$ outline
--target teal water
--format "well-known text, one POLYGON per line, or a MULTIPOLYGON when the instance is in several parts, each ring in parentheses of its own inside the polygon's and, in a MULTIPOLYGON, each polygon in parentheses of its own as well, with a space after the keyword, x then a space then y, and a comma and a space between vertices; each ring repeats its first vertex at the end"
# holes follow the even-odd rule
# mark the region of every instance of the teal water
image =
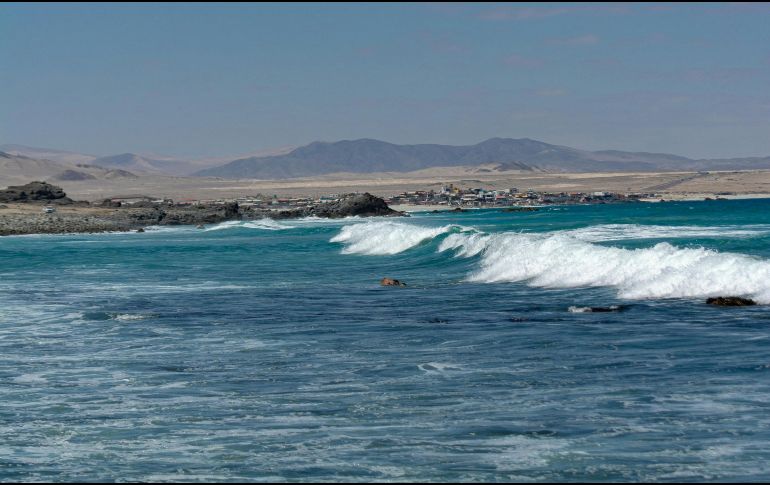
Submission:
POLYGON ((201 231, 190 227, 155 228, 145 233, 0 237, 0 480, 369 481, 620 481, 770 480, 770 313, 768 307, 718 308, 705 305, 707 295, 743 295, 770 304, 770 200, 552 207, 536 212, 508 213, 495 210, 419 215, 400 219, 226 223, 201 231), (408 282, 407 288, 383 288, 377 283, 384 275, 408 282), (584 307, 616 305, 621 312, 582 313, 584 307))

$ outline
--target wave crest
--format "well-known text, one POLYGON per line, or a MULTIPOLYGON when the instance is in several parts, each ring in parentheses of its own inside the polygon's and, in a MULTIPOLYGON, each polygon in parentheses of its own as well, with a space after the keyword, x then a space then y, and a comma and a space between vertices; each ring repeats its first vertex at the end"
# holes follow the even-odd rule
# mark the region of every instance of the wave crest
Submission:
POLYGON ((486 236, 458 234, 448 237, 438 250, 454 249, 457 256, 468 257, 481 254, 480 268, 469 276, 468 280, 480 282, 526 282, 533 286, 555 288, 594 287, 600 286, 617 288, 619 297, 631 299, 666 298, 688 298, 724 295, 749 296, 765 303, 770 303, 770 262, 742 254, 722 253, 702 248, 679 248, 664 242, 649 248, 629 249, 602 246, 579 240, 566 233, 532 234, 503 233, 486 236))
POLYGON ((425 241, 446 233, 467 230, 471 229, 455 225, 448 225, 440 227, 426 227, 391 221, 372 221, 343 227, 338 235, 333 237, 329 242, 339 242, 345 245, 342 251, 344 254, 387 255, 397 254, 412 248, 425 241))
POLYGON ((242 228, 266 230, 278 230, 293 229, 295 226, 290 225, 267 218, 263 219, 244 221, 226 221, 207 228, 205 230, 206 232, 238 228, 242 228))

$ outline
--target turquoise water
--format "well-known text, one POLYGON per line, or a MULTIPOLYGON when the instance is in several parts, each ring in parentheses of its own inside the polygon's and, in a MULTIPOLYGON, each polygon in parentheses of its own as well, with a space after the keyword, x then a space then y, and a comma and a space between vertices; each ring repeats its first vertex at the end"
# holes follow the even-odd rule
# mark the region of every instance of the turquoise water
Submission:
POLYGON ((506 213, 494 210, 421 215, 400 219, 226 223, 202 231, 188 227, 151 229, 147 233, 0 237, 0 480, 93 480, 464 481, 770 480, 770 313, 765 306, 721 309, 703 304, 708 295, 745 295, 770 304, 770 200, 552 207, 536 212, 506 213), (384 275, 407 282, 407 288, 383 288, 377 283, 384 275), (620 312, 582 313, 586 306, 616 306, 620 312))

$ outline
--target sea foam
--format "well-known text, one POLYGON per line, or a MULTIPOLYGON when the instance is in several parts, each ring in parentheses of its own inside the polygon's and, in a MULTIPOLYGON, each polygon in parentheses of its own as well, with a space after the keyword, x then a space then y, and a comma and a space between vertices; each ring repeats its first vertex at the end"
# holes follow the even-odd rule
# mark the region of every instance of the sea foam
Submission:
POLYGON ((603 224, 565 231, 565 233, 579 240, 590 242, 648 239, 702 238, 736 238, 741 239, 746 238, 759 237, 770 234, 770 225, 724 226, 672 226, 625 224, 603 224))

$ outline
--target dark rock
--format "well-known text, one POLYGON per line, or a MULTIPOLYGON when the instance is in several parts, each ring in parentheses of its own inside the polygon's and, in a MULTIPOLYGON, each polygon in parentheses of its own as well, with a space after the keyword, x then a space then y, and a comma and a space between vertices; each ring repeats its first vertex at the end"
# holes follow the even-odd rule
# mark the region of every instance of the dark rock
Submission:
POLYGON ((383 199, 372 195, 368 193, 363 194, 359 194, 344 198, 338 201, 318 205, 310 209, 313 215, 317 217, 332 218, 342 218, 352 216, 393 216, 402 215, 402 213, 391 209, 383 199))
MULTIPOLYGON (((306 217, 333 218, 342 218, 354 216, 368 217, 375 216, 407 216, 404 212, 395 211, 389 207, 385 201, 381 198, 366 193, 347 196, 337 201, 319 204, 314 206, 268 212, 260 212, 262 217, 269 217, 273 219, 289 219, 306 217)), ((250 217, 254 219, 256 214, 254 210, 248 210, 250 217)))
POLYGON ((449 322, 448 320, 439 318, 432 318, 427 320, 428 323, 439 324, 448 324, 449 322))
POLYGON ((112 208, 120 208, 122 205, 122 203, 118 201, 113 201, 110 199, 104 199, 101 203, 97 204, 101 207, 112 208))
POLYGON ((230 220, 239 220, 241 216, 237 202, 230 202, 232 203, 207 205, 187 206, 182 207, 178 206, 162 210, 163 216, 160 221, 160 224, 167 225, 190 225, 213 224, 230 220))
POLYGON ((407 286, 406 283, 401 282, 398 280, 385 277, 380 281, 380 285, 383 286, 398 286, 403 287, 407 286))
POLYGON ((752 306, 757 304, 754 300, 738 297, 730 296, 732 297, 716 297, 708 298, 706 302, 707 304, 719 306, 752 306))
POLYGON ((36 181, 20 186, 10 186, 4 190, 0 190, 0 202, 24 202, 43 201, 61 203, 72 203, 71 199, 67 198, 62 188, 43 182, 36 181))
POLYGON ((142 228, 140 228, 135 232, 139 233, 143 233, 146 231, 142 228))
POLYGON ((164 211, 157 209, 132 209, 134 208, 118 212, 123 215, 125 219, 129 220, 132 224, 149 225, 153 225, 161 223, 165 215, 164 211))

